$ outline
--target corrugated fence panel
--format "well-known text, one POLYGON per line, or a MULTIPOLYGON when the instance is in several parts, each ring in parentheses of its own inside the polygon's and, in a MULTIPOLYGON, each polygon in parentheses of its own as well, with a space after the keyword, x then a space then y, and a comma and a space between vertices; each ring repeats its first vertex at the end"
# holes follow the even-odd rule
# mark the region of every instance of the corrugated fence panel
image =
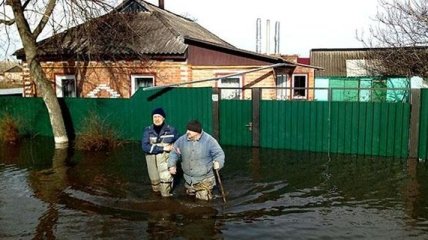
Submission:
POLYGON ((420 100, 421 103, 420 108, 420 112, 419 139, 419 143, 418 154, 420 159, 424 159, 424 160, 428 159, 428 89, 421 89, 421 93, 420 100))
MULTIPOLYGON (((187 122, 192 119, 196 119, 200 120, 203 126, 204 130, 210 133, 212 129, 212 88, 170 88, 154 91, 137 91, 131 99, 97 99, 67 98, 59 100, 67 127, 68 133, 73 135, 82 132, 83 122, 92 112, 115 129, 121 138, 131 140, 140 140, 144 127, 152 123, 151 111, 156 107, 162 107, 166 110, 167 117, 166 121, 177 128, 182 135, 185 131, 187 122)), ((52 136, 51 128, 47 111, 41 98, 0 97, 0 117, 2 113, 9 113, 24 124, 25 128, 31 129, 31 134, 37 134, 47 136, 52 136)))
POLYGON ((261 127, 260 134, 260 145, 264 147, 284 149, 311 151, 328 151, 328 102, 315 102, 293 101, 280 101, 262 100, 260 106, 260 122, 261 127))
POLYGON ((278 101, 263 100, 261 104, 261 120, 260 143, 262 147, 279 148, 294 150, 340 153, 385 156, 407 157, 408 152, 406 140, 408 139, 410 107, 409 103, 337 102, 278 101))
POLYGON ((0 99, 0 117, 5 114, 9 115, 16 119, 21 127, 20 131, 24 131, 23 134, 42 135, 52 135, 52 131, 48 114, 45 106, 43 101, 39 98, 29 99, 25 99, 21 97, 10 97, 2 96, 0 99))
POLYGON ((252 140, 251 133, 252 133, 247 125, 252 121, 252 102, 249 100, 220 100, 220 109, 219 113, 220 117, 220 143, 225 145, 246 146, 252 146, 252 140))
POLYGON ((133 121, 135 130, 132 137, 140 139, 144 127, 151 124, 151 110, 157 107, 162 107, 165 109, 167 116, 167 122, 177 128, 180 134, 184 134, 186 130, 186 126, 187 122, 193 119, 199 120, 202 124, 204 131, 211 133, 212 131, 212 88, 167 88, 162 90, 150 91, 143 91, 140 89, 132 98, 133 121))

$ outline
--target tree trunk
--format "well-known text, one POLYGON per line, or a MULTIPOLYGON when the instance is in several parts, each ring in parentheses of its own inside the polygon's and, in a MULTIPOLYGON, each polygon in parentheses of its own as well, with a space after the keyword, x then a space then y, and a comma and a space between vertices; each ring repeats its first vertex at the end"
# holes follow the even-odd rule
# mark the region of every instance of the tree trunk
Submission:
MULTIPOLYGON (((45 74, 37 57, 37 37, 40 31, 35 31, 36 33, 32 32, 29 24, 24 15, 25 6, 27 6, 27 1, 23 6, 20 0, 8 0, 6 4, 11 6, 15 17, 14 22, 18 30, 25 53, 27 62, 28 62, 30 69, 30 73, 37 86, 38 92, 39 90, 47 108, 54 137, 55 144, 55 148, 64 148, 68 147, 68 140, 61 110, 58 100, 45 74)), ((55 0, 50 0, 48 7, 54 7, 55 0)))
POLYGON ((44 101, 46 107, 48 111, 51 125, 54 137, 55 144, 55 148, 63 148, 68 147, 68 139, 64 122, 60 106, 57 98, 52 87, 46 78, 42 68, 38 61, 33 59, 29 61, 30 72, 44 101))

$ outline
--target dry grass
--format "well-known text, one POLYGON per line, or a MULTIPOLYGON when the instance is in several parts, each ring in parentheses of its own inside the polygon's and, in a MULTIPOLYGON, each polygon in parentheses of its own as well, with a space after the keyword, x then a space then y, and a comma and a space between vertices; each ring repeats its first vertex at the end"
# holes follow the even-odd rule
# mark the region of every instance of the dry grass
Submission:
POLYGON ((111 126, 104 121, 98 116, 94 114, 90 114, 82 123, 84 127, 83 128, 81 133, 77 135, 75 142, 75 148, 80 150, 91 151, 107 151, 112 149, 120 145, 117 134, 111 126))
POLYGON ((19 125, 18 120, 15 119, 15 118, 8 114, 4 114, 0 119, 0 140, 3 142, 10 143, 14 144, 18 142, 19 138, 19 131, 18 127, 19 125))

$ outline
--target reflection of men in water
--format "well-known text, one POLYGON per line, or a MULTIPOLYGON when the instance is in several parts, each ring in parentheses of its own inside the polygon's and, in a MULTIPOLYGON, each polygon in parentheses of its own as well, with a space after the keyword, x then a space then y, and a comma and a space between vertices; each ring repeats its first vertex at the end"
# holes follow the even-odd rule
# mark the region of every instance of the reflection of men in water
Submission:
POLYGON ((171 191, 173 178, 168 170, 167 165, 169 153, 172 149, 172 143, 178 138, 178 134, 175 128, 169 125, 165 124, 165 120, 166 114, 162 108, 155 108, 152 113, 153 124, 145 128, 142 141, 142 147, 146 155, 147 168, 153 191, 158 192, 160 191, 161 195, 165 197, 171 195, 170 192, 171 191))
POLYGON ((186 192, 189 195, 196 195, 196 199, 208 200, 212 199, 212 190, 215 185, 215 179, 213 169, 219 169, 223 167, 225 158, 224 152, 216 140, 210 135, 202 131, 200 121, 194 120, 188 123, 186 135, 181 136, 174 144, 174 151, 172 151, 168 162, 169 172, 172 174, 176 174, 176 164, 180 157, 182 161, 181 165, 183 170, 185 182, 186 192))

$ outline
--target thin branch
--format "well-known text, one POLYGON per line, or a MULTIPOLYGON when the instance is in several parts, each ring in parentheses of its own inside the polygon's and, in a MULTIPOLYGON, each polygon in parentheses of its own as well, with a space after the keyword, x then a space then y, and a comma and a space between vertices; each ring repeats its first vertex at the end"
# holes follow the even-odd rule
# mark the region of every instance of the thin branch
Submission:
POLYGON ((46 9, 39 23, 32 33, 35 39, 36 37, 36 40, 39 35, 41 33, 48 22, 55 8, 56 4, 56 0, 49 0, 48 5, 47 3, 46 9))
POLYGON ((4 19, 0 19, 0 24, 3 24, 9 26, 13 25, 15 22, 15 20, 14 19, 8 20, 4 19))

